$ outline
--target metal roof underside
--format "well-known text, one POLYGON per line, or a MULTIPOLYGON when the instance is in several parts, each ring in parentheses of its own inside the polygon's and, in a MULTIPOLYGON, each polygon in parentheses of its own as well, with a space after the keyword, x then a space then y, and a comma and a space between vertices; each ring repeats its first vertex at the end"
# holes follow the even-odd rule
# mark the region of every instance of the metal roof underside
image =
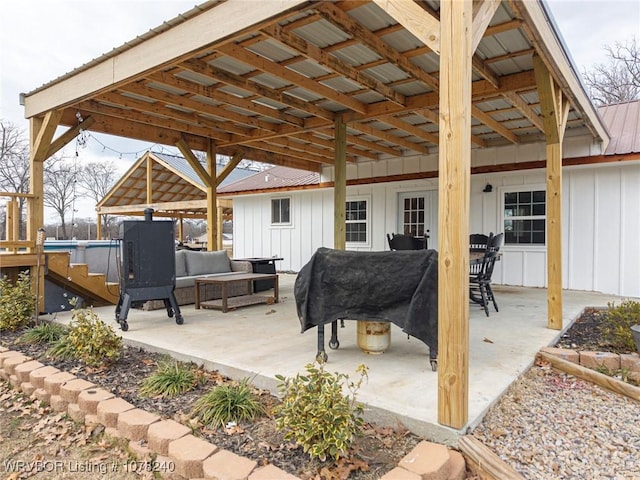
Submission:
MULTIPOLYGON (((133 166, 129 169, 97 205, 97 210, 102 213, 109 211, 109 207, 128 206, 134 206, 128 211, 124 210, 119 214, 133 213, 138 212, 137 206, 149 204, 163 204, 180 203, 184 205, 194 202, 193 206, 179 209, 180 215, 185 216, 201 217, 206 215, 206 187, 195 171, 185 158, 158 152, 147 152, 137 160, 133 166), (148 160, 151 164, 151 186, 148 190, 148 160), (147 191, 151 191, 152 199, 147 199, 147 191)), ((220 188, 256 174, 256 171, 243 168, 234 168, 220 184, 220 188)), ((216 170, 220 172, 224 167, 219 165, 216 170)), ((200 161, 201 165, 206 168, 205 162, 200 161)), ((166 213, 172 210, 161 209, 166 213)))
MULTIPOLYGON (((218 154, 232 156, 241 149, 246 159, 314 171, 334 162, 333 120, 339 113, 347 123, 347 162, 354 162, 437 152, 438 140, 438 56, 373 2, 345 1, 341 2, 309 2, 190 54, 168 65, 161 65, 64 104, 61 125, 76 126, 78 116, 93 119, 88 130, 171 145, 181 138, 194 150, 204 151, 210 139, 215 143, 218 154)), ((600 139, 604 130, 584 92, 574 87, 581 84, 562 47, 562 40, 556 36, 557 46, 541 45, 542 39, 522 3, 508 0, 501 2, 474 56, 473 67, 471 148, 534 142, 544 138, 531 54, 538 52, 550 67, 568 63, 573 79, 562 78, 568 68, 549 68, 571 103, 565 137, 588 133, 600 139), (550 52, 561 52, 557 59, 550 52)), ((27 99, 94 67, 177 26, 187 25, 201 14, 226 4, 213 1, 199 6, 126 45, 26 95, 27 99)), ((439 1, 415 2, 437 18, 439 1)), ((184 194, 180 187, 167 184, 163 195, 174 197, 184 194)), ((554 30, 551 19, 545 28, 554 30)))

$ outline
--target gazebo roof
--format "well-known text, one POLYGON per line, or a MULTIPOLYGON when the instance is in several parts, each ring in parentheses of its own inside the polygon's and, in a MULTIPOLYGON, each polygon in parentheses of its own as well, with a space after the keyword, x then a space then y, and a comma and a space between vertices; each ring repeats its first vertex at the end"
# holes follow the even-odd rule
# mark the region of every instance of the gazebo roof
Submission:
MULTIPOLYGON (((205 2, 128 43, 23 96, 27 118, 58 111, 61 125, 170 145, 183 141, 190 149, 204 151, 212 140, 220 154, 233 155, 240 152, 243 158, 315 171, 334 161, 333 126, 338 115, 347 123, 347 162, 435 152, 438 144, 439 69, 438 42, 439 1, 401 3, 408 11, 395 9, 395 2, 373 1, 312 2, 297 0, 246 3, 238 0, 205 2)), ((571 104, 565 137, 589 132, 606 146, 608 135, 583 88, 551 18, 542 2, 501 1, 483 34, 479 32, 473 66, 471 143, 474 148, 512 143, 516 144, 542 140, 544 131, 531 55, 538 54, 571 104)), ((496 2, 479 2, 484 6, 475 14, 481 23, 484 8, 496 2)))
MULTIPOLYGON (((171 215, 179 213, 184 217, 206 217, 206 186, 186 159, 182 157, 163 153, 149 151, 139 158, 97 205, 96 211, 101 214, 140 215, 146 207, 152 207, 158 214, 171 215)), ((221 187, 255 174, 255 171, 242 168, 234 168, 221 183, 221 187)), ((218 167, 219 172, 223 167, 218 167)))

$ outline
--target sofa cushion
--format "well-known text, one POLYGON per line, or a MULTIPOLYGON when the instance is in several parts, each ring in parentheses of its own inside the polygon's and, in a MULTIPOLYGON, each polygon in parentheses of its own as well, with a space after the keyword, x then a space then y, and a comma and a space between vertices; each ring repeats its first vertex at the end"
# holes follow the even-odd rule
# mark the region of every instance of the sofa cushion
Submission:
POLYGON ((188 275, 187 273, 186 254, 186 250, 179 250, 175 252, 175 257, 176 269, 175 273, 176 277, 183 277, 188 275))
POLYGON ((220 251, 201 252, 189 251, 187 252, 186 259, 187 271, 189 276, 195 276, 205 274, 231 272, 230 260, 225 249, 220 251))

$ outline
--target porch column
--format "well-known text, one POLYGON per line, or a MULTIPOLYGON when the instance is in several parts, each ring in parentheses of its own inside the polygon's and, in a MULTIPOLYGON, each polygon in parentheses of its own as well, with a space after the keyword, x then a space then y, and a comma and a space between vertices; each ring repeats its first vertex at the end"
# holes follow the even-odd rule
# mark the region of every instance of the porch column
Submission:
POLYGON ((344 250, 346 247, 346 221, 345 217, 346 201, 346 125, 339 115, 334 122, 335 161, 334 162, 334 248, 338 250, 344 250))
POLYGON ((216 177, 216 144, 210 139, 207 146, 206 158, 207 162, 207 173, 209 174, 210 182, 206 187, 207 205, 207 250, 209 251, 221 248, 218 244, 218 232, 222 225, 218 225, 217 204, 216 177))
MULTIPOLYGON (((33 196, 27 204, 27 226, 26 239, 32 243, 33 247, 29 246, 28 251, 37 253, 36 242, 38 229, 44 226, 44 161, 47 159, 53 137, 62 113, 58 111, 51 111, 46 113, 44 117, 30 117, 30 192, 33 196)), ((36 281, 32 281, 35 275, 31 272, 32 288, 38 300, 36 307, 38 312, 44 310, 44 269, 38 269, 36 281)))
POLYGON ((472 0, 440 2, 440 53, 439 156, 439 201, 438 224, 439 231, 438 302, 438 423, 455 428, 462 428, 468 420, 469 330, 469 255, 470 149, 471 127, 472 20, 473 6, 472 0))
POLYGON ((97 224, 96 222, 97 227, 96 238, 97 240, 101 240, 102 238, 102 216, 101 214, 97 214, 97 224))
POLYGON ((563 325, 562 277, 562 143, 569 110, 569 103, 563 96, 562 91, 556 84, 543 61, 538 55, 533 55, 533 61, 541 112, 546 140, 546 205, 547 243, 547 292, 548 314, 548 328, 557 330, 561 330, 563 325))

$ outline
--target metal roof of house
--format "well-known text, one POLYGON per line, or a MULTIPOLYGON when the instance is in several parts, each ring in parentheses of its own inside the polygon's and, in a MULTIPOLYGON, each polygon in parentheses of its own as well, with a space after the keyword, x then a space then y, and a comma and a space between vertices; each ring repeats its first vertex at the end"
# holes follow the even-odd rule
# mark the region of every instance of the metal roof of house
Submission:
POLYGON ((217 189, 218 194, 248 191, 258 192, 269 189, 284 188, 290 189, 319 184, 320 180, 320 176, 317 172, 312 172, 280 166, 276 166, 266 170, 256 173, 248 177, 226 185, 217 189))
MULTIPOLYGON (((231 156, 241 152, 245 159, 315 171, 334 160, 334 120, 338 114, 347 124, 347 160, 352 162, 435 152, 439 141, 439 55, 388 13, 390 6, 381 1, 312 2, 308 1, 253 2, 251 10, 240 0, 204 3, 136 39, 23 96, 26 118, 40 117, 49 112, 61 112, 60 124, 79 129, 78 117, 84 119, 81 129, 172 145, 182 140, 193 150, 205 151, 212 140, 218 153, 231 156)), ((585 93, 551 17, 542 2, 501 1, 473 56, 472 93, 472 148, 538 141, 544 136, 532 59, 534 53, 540 56, 571 105, 565 136, 589 133, 607 144, 607 134, 585 93)), ((440 1, 407 2, 421 14, 438 21, 440 1)))
POLYGON ((640 100, 605 106, 599 107, 599 113, 608 128, 611 135, 611 140, 605 152, 605 155, 640 153, 640 100))

